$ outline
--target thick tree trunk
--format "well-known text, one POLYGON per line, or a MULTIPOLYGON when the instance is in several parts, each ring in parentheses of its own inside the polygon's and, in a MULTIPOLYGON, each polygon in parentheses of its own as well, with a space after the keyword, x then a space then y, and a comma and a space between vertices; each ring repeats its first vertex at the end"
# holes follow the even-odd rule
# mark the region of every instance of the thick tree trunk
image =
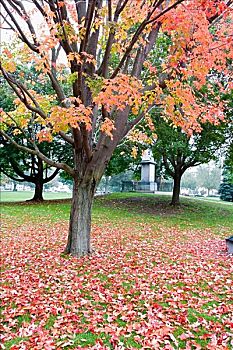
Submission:
POLYGON ((180 203, 180 194, 181 178, 181 174, 177 173, 179 174, 175 174, 174 178, 172 179, 174 179, 173 190, 172 200, 170 204, 174 206, 179 205, 180 203))
POLYGON ((32 197, 31 201, 43 201, 43 181, 37 181, 35 184, 35 189, 33 199, 32 197))
POLYGON ((64 253, 70 254, 73 256, 80 257, 91 253, 90 239, 91 223, 91 210, 94 197, 95 187, 93 180, 91 180, 84 184, 82 183, 79 185, 78 181, 74 181, 72 202, 70 215, 70 219, 68 239, 67 245, 64 253))

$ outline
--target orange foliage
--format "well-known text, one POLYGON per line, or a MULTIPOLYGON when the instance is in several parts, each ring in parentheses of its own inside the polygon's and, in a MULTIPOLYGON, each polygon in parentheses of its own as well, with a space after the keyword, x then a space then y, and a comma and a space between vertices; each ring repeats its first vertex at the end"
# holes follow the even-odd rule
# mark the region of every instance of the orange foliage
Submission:
MULTIPOLYGON (((144 62, 145 69, 149 72, 149 78, 144 81, 142 77, 138 78, 134 77, 128 72, 120 70, 118 74, 112 78, 104 79, 101 75, 102 87, 92 95, 90 104, 86 105, 81 95, 58 105, 51 104, 45 111, 46 117, 43 122, 43 126, 49 127, 38 136, 42 141, 51 129, 51 134, 69 130, 69 128, 79 128, 82 123, 89 132, 92 128, 92 110, 94 105, 110 113, 117 110, 122 111, 128 106, 131 115, 137 116, 140 112, 147 112, 151 106, 159 104, 163 109, 163 116, 172 120, 174 124, 180 126, 190 134, 193 129, 200 130, 200 122, 207 121, 215 123, 223 119, 223 106, 218 99, 208 105, 196 97, 195 91, 200 89, 204 84, 208 84, 207 77, 211 70, 219 71, 230 81, 226 60, 233 58, 233 42, 231 38, 233 31, 232 11, 223 1, 205 0, 185 1, 162 16, 159 20, 161 27, 160 31, 170 37, 172 43, 168 50, 168 56, 162 59, 160 68, 149 59, 144 62), (160 86, 160 70, 168 76, 164 83, 166 87, 165 92, 160 86), (211 21, 217 15, 222 15, 211 29, 211 21), (147 82, 154 87, 147 92, 145 87, 147 82)), ((44 8, 47 15, 39 26, 39 43, 35 51, 24 48, 25 52, 23 62, 33 63, 36 69, 43 74, 51 74, 52 68, 57 69, 61 67, 59 82, 66 79, 69 74, 76 78, 71 82, 78 81, 78 74, 83 74, 81 79, 84 83, 86 78, 90 78, 85 72, 85 67, 90 66, 97 68, 97 57, 86 51, 76 50, 74 44, 80 44, 87 34, 84 17, 79 23, 78 21, 75 3, 71 1, 66 0, 58 2, 59 11, 66 9, 69 19, 63 20, 62 25, 57 21, 54 13, 47 4, 44 8), (51 62, 51 50, 57 49, 65 40, 70 49, 65 54, 62 62, 51 62)), ((96 11, 89 29, 92 34, 100 30, 98 47, 105 51, 109 34, 114 32, 114 40, 109 55, 117 55, 119 60, 125 53, 138 27, 145 19, 149 12, 153 10, 154 1, 129 0, 121 14, 117 24, 113 19, 118 2, 113 0, 112 21, 108 17, 108 6, 104 6, 96 11)), ((137 39, 131 52, 132 66, 137 54, 137 50, 146 46, 148 42, 148 35, 158 22, 146 25, 143 32, 137 39)), ((14 73, 18 65, 17 58, 9 49, 4 49, 3 54, 2 68, 9 73, 14 73)), ((115 127, 110 115, 98 128, 112 138, 112 132, 115 127)), ((165 7, 165 2, 153 12, 152 19, 156 17, 165 7)), ((146 122, 153 131, 153 125, 147 115, 146 122)), ((36 96, 41 108, 41 100, 36 96)), ((110 74, 114 68, 109 67, 110 74)), ((226 87, 231 89, 231 83, 226 87)), ((169 6, 175 2, 171 1, 169 6)))

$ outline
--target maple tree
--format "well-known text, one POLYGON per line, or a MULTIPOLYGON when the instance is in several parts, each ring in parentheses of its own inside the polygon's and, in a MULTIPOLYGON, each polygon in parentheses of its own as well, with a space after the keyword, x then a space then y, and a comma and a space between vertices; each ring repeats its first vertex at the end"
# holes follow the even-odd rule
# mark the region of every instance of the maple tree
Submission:
POLYGON ((16 44, 7 45, 3 50, 0 69, 3 77, 9 84, 17 96, 15 110, 8 115, 3 112, 1 118, 6 125, 12 124, 21 131, 30 124, 40 124, 43 128, 29 140, 31 148, 19 144, 7 133, 7 129, 1 130, 1 134, 16 147, 39 157, 50 165, 66 171, 73 177, 74 184, 69 233, 66 252, 78 257, 91 252, 90 242, 91 210, 95 190, 116 147, 129 131, 144 118, 150 126, 149 110, 156 104, 164 107, 166 116, 189 133, 193 130, 200 130, 200 121, 208 120, 214 123, 223 118, 222 105, 219 101, 206 105, 196 97, 196 92, 204 84, 211 68, 222 72, 227 83, 225 88, 231 88, 226 61, 232 60, 232 15, 231 0, 227 1, 198 0, 194 1, 172 0, 168 2, 164 0, 68 0, 33 0, 29 2, 22 0, 0 0, 2 7, 3 26, 15 33, 16 44), (51 142, 55 135, 73 147, 73 168, 68 164, 51 159, 39 150, 35 140, 51 142), (44 95, 33 89, 19 68, 19 62, 32 65, 40 72, 40 83, 43 88, 45 75, 49 78, 53 90, 52 94, 44 95), (153 50, 159 55, 158 43, 161 33, 165 33, 169 42, 167 56, 161 58, 159 65, 153 63, 153 50), (70 92, 65 92, 63 82, 70 84, 70 92), (35 115, 31 119, 31 111, 35 115))

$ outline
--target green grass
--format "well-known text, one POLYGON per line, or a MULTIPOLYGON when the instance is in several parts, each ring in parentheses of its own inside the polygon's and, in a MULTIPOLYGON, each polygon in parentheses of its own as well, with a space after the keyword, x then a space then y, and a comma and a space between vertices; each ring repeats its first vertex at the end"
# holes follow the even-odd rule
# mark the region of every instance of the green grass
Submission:
POLYGON ((53 327, 54 324, 57 318, 58 317, 54 315, 50 315, 46 323, 45 327, 48 331, 51 327, 53 327))
MULTIPOLYGON (((220 202, 209 202, 191 198, 181 198, 181 207, 175 208, 169 205, 170 200, 170 196, 161 195, 151 195, 131 193, 115 193, 109 195, 95 198, 93 210, 93 222, 100 225, 109 220, 116 223, 123 222, 127 225, 127 222, 130 218, 139 223, 143 221, 150 224, 160 224, 170 227, 178 227, 179 229, 196 228, 212 228, 216 233, 229 232, 233 232, 233 205, 226 205, 220 202)), ((39 218, 54 221, 60 219, 69 220, 70 202, 69 198, 60 200, 50 200, 43 203, 33 203, 29 202, 15 203, 2 203, 1 212, 10 217, 16 217, 19 224, 26 220, 38 220, 39 218)))
MULTIPOLYGON (((1 191, 0 197, 1 201, 2 202, 17 202, 29 200, 33 197, 34 193, 33 191, 1 191)), ((71 193, 60 192, 54 193, 49 192, 45 192, 43 195, 44 199, 48 200, 59 199, 67 198, 71 198, 71 193)))
MULTIPOLYGON (((192 235, 198 229, 205 235, 206 231, 201 231, 202 229, 210 228, 210 233, 229 235, 233 230, 233 205, 226 205, 220 202, 209 202, 191 198, 182 198, 180 207, 176 208, 169 205, 170 197, 165 195, 152 195, 129 193, 117 193, 95 198, 93 210, 93 224, 106 225, 116 228, 122 227, 127 230, 135 227, 139 233, 147 232, 147 228, 159 235, 159 229, 164 229, 169 235, 182 229, 191 229, 192 235), (177 231, 167 230, 166 227, 178 229, 177 231)), ((47 200, 42 203, 22 202, 14 202, 2 203, 1 211, 6 217, 7 224, 15 226, 25 223, 31 223, 32 227, 40 222, 45 222, 48 228, 55 223, 69 219, 70 199, 61 199, 59 200, 47 200)), ((180 303, 187 311, 187 325, 180 325, 176 324, 174 334, 178 343, 178 347, 174 344, 174 349, 185 349, 188 341, 179 339, 180 334, 188 332, 186 328, 204 319, 203 323, 224 325, 224 317, 209 312, 216 306, 220 305, 226 296, 224 293, 225 287, 220 290, 222 294, 214 295, 214 300, 210 300, 211 289, 205 279, 199 281, 198 286, 188 292, 191 297, 199 297, 200 292, 206 291, 207 298, 198 310, 188 305, 188 297, 180 303)), ((90 270, 79 268, 75 273, 77 277, 84 275, 83 286, 78 289, 81 296, 99 310, 105 309, 106 317, 104 317, 103 326, 108 324, 108 305, 105 301, 95 300, 92 293, 85 284, 92 278, 97 283, 107 290, 113 288, 115 278, 119 275, 124 277, 119 287, 125 298, 131 297, 135 301, 140 294, 140 290, 136 290, 134 281, 118 267, 114 264, 114 268, 111 272, 112 279, 102 271, 95 271, 94 278, 90 270)), ((115 349, 111 342, 111 336, 104 332, 96 334, 89 330, 90 320, 83 315, 84 307, 79 309, 80 324, 84 325, 80 333, 74 333, 71 337, 57 338, 57 347, 61 343, 64 349, 74 349, 80 346, 86 348, 91 347, 99 340, 110 349, 115 349)), ((26 312, 23 314, 15 317, 15 324, 12 339, 4 343, 5 348, 10 350, 14 346, 30 339, 17 336, 17 332, 20 327, 26 327, 33 320, 33 316, 26 312)), ((120 344, 126 348, 140 349, 142 346, 137 341, 133 330, 130 335, 120 335, 120 344)), ((193 333, 195 341, 204 349, 208 346, 210 339, 203 339, 202 335, 210 332, 201 325, 193 333)), ((162 284, 168 295, 186 286, 186 282, 179 280, 168 283, 166 279, 162 284)), ((44 320, 44 328, 48 333, 52 331, 59 317, 49 313, 44 320)), ((164 300, 158 300, 158 304, 163 308, 163 312, 168 312, 171 306, 165 294, 164 300)), ((127 265, 137 260, 135 251, 128 251, 126 255, 127 265)), ((119 328, 126 328, 127 322, 119 315, 115 321, 119 328)), ((177 263, 161 252, 161 258, 172 267, 177 263)), ((151 289, 155 294, 159 292, 158 281, 151 280, 151 289)), ((145 301, 138 299, 137 306, 142 309, 142 315, 146 314, 145 301)), ((65 301, 66 308, 72 307, 75 302, 72 298, 65 301)), ((156 271, 160 266, 159 260, 153 264, 152 258, 150 269, 154 266, 156 271)), ((139 238, 146 242, 150 240, 150 235, 139 238)), ((185 242, 186 237, 185 233, 178 238, 185 242)), ((50 294, 50 286, 47 286, 45 292, 50 294)), ((11 308, 17 309, 17 305, 12 302, 11 308)), ((27 274, 28 267, 25 263, 25 273, 27 274)), ((113 298, 118 298, 114 290, 113 298)), ((184 259, 190 259, 186 254, 184 259)), ((224 262, 220 261, 218 267, 224 262)), ((68 260, 71 257, 65 256, 68 260)))

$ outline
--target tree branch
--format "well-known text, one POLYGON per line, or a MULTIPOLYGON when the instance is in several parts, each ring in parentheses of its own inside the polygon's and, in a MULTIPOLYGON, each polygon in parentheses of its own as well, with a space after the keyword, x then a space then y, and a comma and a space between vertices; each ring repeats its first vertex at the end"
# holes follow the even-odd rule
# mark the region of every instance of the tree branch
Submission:
POLYGON ((44 184, 49 182, 55 178, 58 173, 59 173, 60 169, 57 168, 53 173, 54 174, 52 174, 48 177, 46 177, 43 181, 44 184))
POLYGON ((11 20, 15 26, 22 39, 28 46, 31 50, 38 53, 39 52, 37 46, 29 41, 21 28, 21 27, 16 20, 13 15, 11 10, 9 9, 8 8, 4 2, 4 0, 0 0, 0 5, 1 3, 6 12, 11 19, 11 20))
POLYGON ((24 179, 20 179, 15 177, 7 172, 4 168, 0 167, 0 171, 5 175, 11 179, 18 182, 24 182, 25 180, 24 179))
POLYGON ((10 4, 23 19, 24 17, 25 22, 26 22, 30 32, 35 46, 36 46, 37 48, 38 44, 36 36, 36 33, 33 26, 29 16, 28 15, 26 11, 24 5, 23 7, 22 1, 16 0, 8 0, 10 4), (17 6, 19 6, 20 10, 19 10, 17 6), (13 4, 15 3, 16 5, 13 4))
POLYGON ((37 155, 37 156, 48 164, 59 169, 61 169, 65 171, 71 175, 72 176, 74 176, 74 171, 70 166, 65 163, 61 163, 53 161, 40 152, 37 146, 35 144, 34 147, 35 149, 33 150, 25 146, 22 146, 20 145, 11 138, 5 131, 1 130, 0 129, 0 134, 8 140, 9 140, 12 145, 21 150, 27 152, 31 154, 37 155))
POLYGON ((89 34, 90 36, 91 25, 93 18, 94 11, 96 4, 96 0, 91 0, 93 1, 89 1, 87 11, 87 13, 85 17, 85 22, 84 26, 86 29, 85 36, 83 40, 81 41, 80 48, 80 53, 85 51, 88 42, 89 34))
POLYGON ((112 78, 116 77, 116 76, 124 64, 125 61, 129 55, 131 51, 141 34, 148 24, 155 22, 157 20, 172 9, 176 7, 179 4, 185 0, 177 0, 176 2, 162 11, 156 16, 151 19, 150 19, 153 14, 160 3, 157 3, 151 11, 140 25, 136 31, 129 45, 125 51, 125 52, 118 65, 114 71, 111 77, 112 78))
POLYGON ((10 163, 15 173, 19 176, 25 180, 23 181, 33 182, 33 180, 34 180, 32 176, 29 176, 24 173, 19 167, 19 166, 14 159, 10 157, 9 160, 10 163))
MULTIPOLYGON (((110 30, 108 38, 104 55, 102 62, 97 72, 98 75, 101 75, 106 78, 108 73, 108 67, 110 56, 111 49, 114 42, 115 32, 115 28, 113 27, 110 30)), ((116 8, 113 21, 113 26, 118 22, 118 19, 121 12, 122 12, 128 1, 129 0, 125 0, 123 4, 121 6, 122 0, 119 0, 119 1, 116 8)), ((108 2, 108 6, 109 18, 113 17, 112 16, 111 2, 108 2)))
POLYGON ((171 177, 174 178, 175 174, 171 169, 169 165, 167 157, 164 155, 162 155, 164 165, 166 170, 171 177))

